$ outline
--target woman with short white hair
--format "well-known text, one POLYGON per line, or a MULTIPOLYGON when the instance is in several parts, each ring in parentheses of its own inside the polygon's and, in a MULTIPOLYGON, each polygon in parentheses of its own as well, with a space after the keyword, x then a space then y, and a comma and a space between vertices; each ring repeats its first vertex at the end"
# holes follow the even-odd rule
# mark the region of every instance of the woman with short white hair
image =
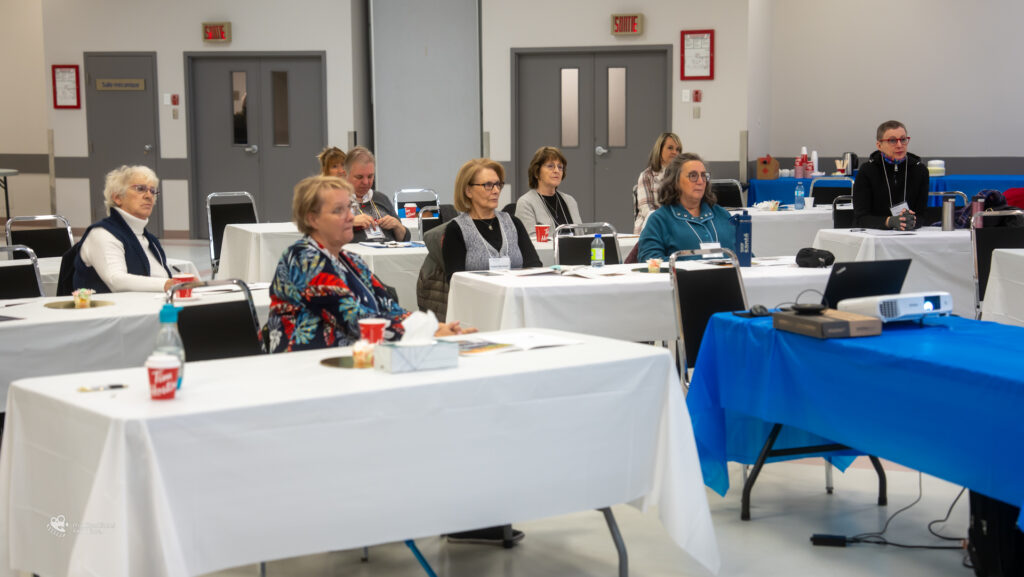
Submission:
POLYGON ((107 173, 103 199, 110 215, 90 226, 81 239, 79 253, 76 257, 73 284, 74 289, 89 288, 101 293, 137 291, 142 292, 159 292, 168 290, 174 283, 167 262, 166 255, 157 238, 145 229, 159 195, 159 180, 153 170, 145 166, 122 166, 107 173))

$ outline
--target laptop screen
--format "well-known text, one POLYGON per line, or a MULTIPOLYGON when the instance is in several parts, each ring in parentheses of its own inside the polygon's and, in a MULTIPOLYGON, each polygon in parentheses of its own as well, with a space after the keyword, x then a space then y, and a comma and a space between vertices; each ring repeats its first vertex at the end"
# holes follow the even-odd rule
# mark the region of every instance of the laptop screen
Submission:
POLYGON ((834 264, 826 286, 822 303, 834 309, 840 301, 850 298, 896 294, 900 293, 911 262, 909 259, 894 260, 838 262, 834 264))

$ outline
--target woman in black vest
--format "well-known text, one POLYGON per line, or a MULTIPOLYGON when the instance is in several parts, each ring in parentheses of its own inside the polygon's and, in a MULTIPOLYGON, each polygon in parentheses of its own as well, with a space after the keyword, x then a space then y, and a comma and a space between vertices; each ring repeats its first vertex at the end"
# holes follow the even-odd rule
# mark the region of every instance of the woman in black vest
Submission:
POLYGON ((159 195, 159 181, 155 173, 147 166, 122 166, 107 174, 103 199, 110 215, 87 228, 80 242, 80 251, 75 260, 74 289, 89 288, 101 293, 134 291, 141 292, 159 292, 168 290, 174 283, 167 265, 166 255, 157 238, 145 229, 159 195))

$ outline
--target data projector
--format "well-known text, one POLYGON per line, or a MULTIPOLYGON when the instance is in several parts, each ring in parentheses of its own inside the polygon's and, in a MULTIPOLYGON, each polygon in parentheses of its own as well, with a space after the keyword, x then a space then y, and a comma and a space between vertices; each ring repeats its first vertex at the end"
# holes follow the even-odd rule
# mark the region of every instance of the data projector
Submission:
POLYGON ((952 297, 948 292, 937 291, 935 292, 924 292, 884 295, 846 299, 839 302, 837 306, 838 310, 851 312, 879 318, 884 322, 921 319, 926 316, 945 315, 951 314, 953 308, 952 297))

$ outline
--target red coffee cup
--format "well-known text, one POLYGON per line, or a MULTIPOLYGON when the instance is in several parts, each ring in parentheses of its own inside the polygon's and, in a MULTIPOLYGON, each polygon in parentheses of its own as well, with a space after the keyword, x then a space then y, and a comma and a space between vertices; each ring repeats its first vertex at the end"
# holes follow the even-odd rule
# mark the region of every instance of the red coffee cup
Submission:
POLYGON ((535 230, 536 240, 539 242, 548 242, 550 235, 550 225, 536 225, 535 230))
POLYGON ((407 203, 404 205, 405 217, 408 218, 415 218, 417 213, 417 205, 414 203, 407 203))
MULTIPOLYGON (((177 273, 172 276, 176 283, 182 283, 193 282, 197 280, 196 276, 190 273, 177 273)), ((181 299, 182 298, 191 298, 192 294, 192 288, 190 287, 185 289, 179 289, 175 291, 175 298, 181 299)))
POLYGON ((153 354, 147 359, 145 364, 149 379, 152 400, 165 400, 174 399, 177 388, 180 366, 180 360, 175 356, 164 354, 153 354))
POLYGON ((384 330, 388 323, 387 319, 374 318, 360 319, 359 322, 361 338, 372 344, 380 344, 383 340, 384 330))

